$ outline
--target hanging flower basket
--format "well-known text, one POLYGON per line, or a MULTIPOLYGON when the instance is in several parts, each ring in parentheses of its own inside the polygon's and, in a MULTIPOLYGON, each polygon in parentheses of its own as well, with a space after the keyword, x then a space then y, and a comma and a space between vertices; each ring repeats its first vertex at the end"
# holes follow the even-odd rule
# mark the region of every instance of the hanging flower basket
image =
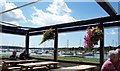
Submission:
POLYGON ((54 34, 55 36, 54 31, 53 29, 49 29, 45 31, 43 35, 42 41, 39 43, 41 44, 48 40, 53 39, 54 39, 54 34))
POLYGON ((85 44, 84 48, 93 48, 95 44, 96 45, 97 45, 99 40, 103 40, 103 34, 102 30, 101 30, 97 27, 94 28, 93 26, 92 28, 88 28, 87 30, 87 34, 84 39, 85 40, 85 44))

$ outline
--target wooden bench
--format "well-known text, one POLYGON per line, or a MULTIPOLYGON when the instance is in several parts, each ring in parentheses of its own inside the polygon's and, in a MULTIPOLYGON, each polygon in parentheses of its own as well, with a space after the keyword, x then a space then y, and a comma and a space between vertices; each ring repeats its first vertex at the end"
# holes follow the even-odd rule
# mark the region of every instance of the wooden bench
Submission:
MULTIPOLYGON (((40 66, 42 67, 33 67, 32 69, 28 68, 28 71, 47 71, 47 68, 44 66, 40 66)), ((6 70, 13 71, 20 71, 20 68, 22 67, 8 67, 8 69, 6 70)), ((22 71, 26 71, 24 67, 22 71)))
POLYGON ((16 69, 20 69, 20 67, 9 67, 6 69, 12 69, 10 70, 16 69))
MULTIPOLYGON (((33 66, 32 71, 47 71, 47 68, 44 66, 40 67, 34 67, 33 66)), ((30 71, 32 70, 30 69, 29 69, 30 71)))
POLYGON ((53 69, 50 71, 82 71, 89 70, 94 71, 94 69, 98 66, 90 65, 80 65, 76 66, 66 67, 64 67, 57 69, 53 69))

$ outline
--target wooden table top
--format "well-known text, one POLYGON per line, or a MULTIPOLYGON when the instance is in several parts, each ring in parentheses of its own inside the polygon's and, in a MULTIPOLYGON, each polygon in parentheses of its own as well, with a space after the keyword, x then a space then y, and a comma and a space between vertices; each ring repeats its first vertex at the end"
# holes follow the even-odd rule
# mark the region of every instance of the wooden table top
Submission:
POLYGON ((24 62, 33 62, 38 60, 33 59, 31 60, 3 60, 3 62, 7 63, 11 63, 24 62))
POLYGON ((94 68, 98 67, 97 66, 91 65, 79 65, 77 66, 65 67, 59 69, 65 69, 78 70, 84 70, 94 68))
POLYGON ((49 65, 54 64, 58 64, 59 62, 45 61, 47 62, 41 62, 29 63, 17 64, 20 66, 27 66, 25 67, 30 66, 36 66, 49 65))

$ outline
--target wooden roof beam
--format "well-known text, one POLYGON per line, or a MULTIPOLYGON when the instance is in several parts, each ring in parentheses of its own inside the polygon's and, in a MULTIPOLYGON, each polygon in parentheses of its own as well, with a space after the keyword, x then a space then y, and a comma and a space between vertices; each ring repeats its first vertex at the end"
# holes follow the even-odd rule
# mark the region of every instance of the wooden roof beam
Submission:
POLYGON ((111 5, 107 0, 95 0, 107 13, 111 16, 115 16, 117 13, 111 5))
POLYGON ((0 24, 1 28, 0 26, 0 32, 5 33, 13 34, 20 35, 26 35, 26 30, 16 28, 16 27, 7 26, 3 25, 0 24))
MULTIPOLYGON (((95 26, 93 27, 98 26, 98 24, 94 24, 96 25, 92 25, 82 26, 72 27, 70 28, 58 29, 58 33, 72 32, 77 31, 81 31, 86 30, 88 27, 93 26, 91 27, 95 26)), ((119 22, 120 24, 120 21, 117 22, 109 23, 107 23, 103 24, 105 28, 116 27, 120 27, 119 22)), ((35 32, 29 33, 30 36, 43 35, 43 32, 41 31, 37 31, 39 32, 35 32)))

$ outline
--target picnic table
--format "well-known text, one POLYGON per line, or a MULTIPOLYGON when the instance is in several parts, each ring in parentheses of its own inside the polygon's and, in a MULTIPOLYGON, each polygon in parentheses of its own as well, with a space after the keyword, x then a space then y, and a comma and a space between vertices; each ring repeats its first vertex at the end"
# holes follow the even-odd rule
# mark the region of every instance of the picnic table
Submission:
POLYGON ((2 63, 2 67, 5 68, 9 67, 16 64, 21 63, 32 62, 36 62, 38 60, 33 59, 31 60, 3 60, 2 63))
POLYGON ((25 71, 29 71, 27 70, 32 69, 35 67, 40 67, 44 66, 48 68, 48 69, 51 68, 52 65, 54 69, 55 68, 56 68, 59 62, 45 61, 47 62, 41 62, 29 63, 18 64, 21 68, 20 67, 20 71, 24 70, 22 69, 25 68, 25 71))

